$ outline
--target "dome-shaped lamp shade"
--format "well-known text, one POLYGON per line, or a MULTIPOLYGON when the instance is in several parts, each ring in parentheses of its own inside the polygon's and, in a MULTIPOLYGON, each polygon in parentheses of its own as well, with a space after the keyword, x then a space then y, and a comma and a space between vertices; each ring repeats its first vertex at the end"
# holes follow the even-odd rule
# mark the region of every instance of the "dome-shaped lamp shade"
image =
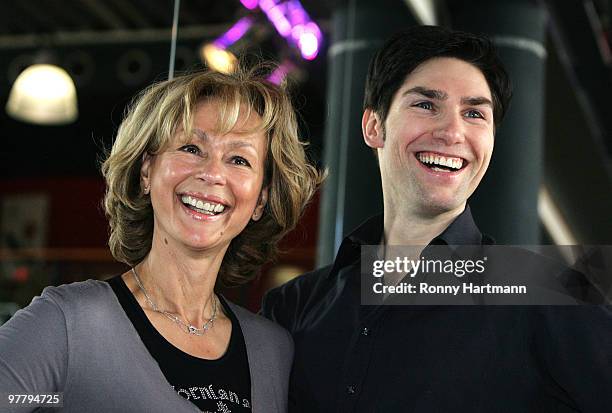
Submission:
POLYGON ((10 93, 6 108, 7 113, 14 118, 31 123, 46 125, 57 125, 70 123, 76 120, 78 115, 76 89, 73 81, 66 71, 56 66, 47 64, 35 64, 24 70, 16 79, 10 93))

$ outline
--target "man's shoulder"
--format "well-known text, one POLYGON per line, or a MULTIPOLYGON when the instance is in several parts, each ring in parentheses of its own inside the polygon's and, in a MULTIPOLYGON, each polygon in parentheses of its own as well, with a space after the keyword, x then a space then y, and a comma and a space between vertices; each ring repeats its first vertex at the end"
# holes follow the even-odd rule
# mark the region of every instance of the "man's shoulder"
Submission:
POLYGON ((269 293, 291 294, 298 290, 306 292, 314 288, 319 284, 326 281, 329 275, 333 265, 328 265, 300 275, 282 285, 271 290, 269 293))
POLYGON ((292 332, 296 320, 308 305, 317 299, 317 292, 324 292, 328 290, 327 286, 332 265, 323 267, 301 275, 278 287, 272 289, 265 294, 262 303, 262 315, 280 324, 292 332))
POLYGON ((298 298, 297 295, 308 295, 321 286, 321 284, 326 283, 333 265, 329 265, 300 275, 280 286, 272 289, 266 294, 266 297, 277 297, 281 296, 287 298, 298 298))

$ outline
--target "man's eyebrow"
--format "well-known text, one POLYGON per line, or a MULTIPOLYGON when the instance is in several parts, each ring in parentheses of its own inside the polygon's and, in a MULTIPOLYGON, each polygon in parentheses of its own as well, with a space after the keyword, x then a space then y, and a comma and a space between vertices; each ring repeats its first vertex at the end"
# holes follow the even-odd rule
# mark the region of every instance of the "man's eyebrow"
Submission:
POLYGON ((420 86, 416 86, 404 92, 403 95, 412 94, 412 93, 419 94, 431 99, 444 100, 448 98, 448 94, 445 92, 440 90, 432 89, 420 86))
POLYGON ((491 107, 493 109, 493 105, 490 99, 483 97, 465 97, 461 99, 461 103, 464 104, 472 106, 486 105, 491 107))
MULTIPOLYGON (((420 86, 416 86, 404 92, 404 96, 405 95, 413 93, 419 94, 431 99, 444 100, 448 98, 448 94, 441 90, 432 89, 425 87, 420 86)), ((493 107, 491 100, 485 97, 477 96, 472 96, 468 97, 463 97, 461 100, 461 104, 476 106, 485 105, 493 107)))

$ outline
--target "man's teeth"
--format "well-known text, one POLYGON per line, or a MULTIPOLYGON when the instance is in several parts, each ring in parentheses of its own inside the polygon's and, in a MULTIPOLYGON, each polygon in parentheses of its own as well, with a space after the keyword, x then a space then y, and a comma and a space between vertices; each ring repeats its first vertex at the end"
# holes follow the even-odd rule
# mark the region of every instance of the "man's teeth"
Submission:
MULTIPOLYGON (((460 169, 463 165, 463 159, 460 158, 446 157, 438 155, 419 153, 418 158, 422 163, 434 165, 439 165, 444 166, 455 169, 460 169)), ((443 170, 434 167, 435 170, 443 170)))
POLYGON ((225 209, 224 205, 211 202, 205 202, 196 198, 186 195, 182 195, 181 199, 184 204, 189 205, 202 212, 213 214, 220 213, 225 209))

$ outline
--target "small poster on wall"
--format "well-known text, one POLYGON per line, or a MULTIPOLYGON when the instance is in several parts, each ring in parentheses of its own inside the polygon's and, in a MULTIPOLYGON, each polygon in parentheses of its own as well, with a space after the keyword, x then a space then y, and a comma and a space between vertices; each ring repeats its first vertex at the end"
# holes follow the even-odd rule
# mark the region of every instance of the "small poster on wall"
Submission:
POLYGON ((29 193, 27 194, 14 194, 6 195, 1 198, 0 246, 5 249, 39 248, 46 246, 47 237, 49 200, 48 196, 44 194, 29 193))

